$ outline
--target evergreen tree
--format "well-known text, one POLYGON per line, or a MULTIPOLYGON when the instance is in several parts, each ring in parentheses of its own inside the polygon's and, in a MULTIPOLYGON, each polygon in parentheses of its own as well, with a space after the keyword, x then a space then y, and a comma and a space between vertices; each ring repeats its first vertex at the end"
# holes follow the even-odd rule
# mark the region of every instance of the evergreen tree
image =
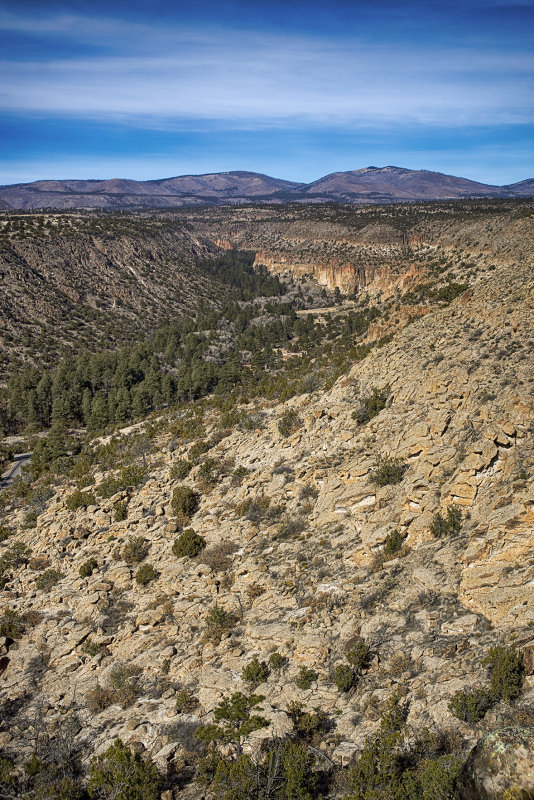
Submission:
POLYGON ((107 399, 100 393, 93 398, 91 406, 91 416, 89 422, 89 429, 95 431, 104 429, 109 421, 107 399))

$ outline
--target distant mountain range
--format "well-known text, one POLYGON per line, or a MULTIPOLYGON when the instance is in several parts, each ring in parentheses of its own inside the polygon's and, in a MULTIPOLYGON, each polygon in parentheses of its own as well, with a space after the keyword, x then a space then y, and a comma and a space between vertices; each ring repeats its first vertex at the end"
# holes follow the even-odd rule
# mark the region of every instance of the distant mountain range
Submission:
POLYGON ((308 184, 284 180, 253 172, 239 171, 185 176, 145 181, 122 179, 98 180, 46 180, 0 187, 0 208, 7 210, 58 209, 105 209, 174 207, 188 205, 211 205, 262 202, 274 203, 299 202, 379 203, 458 199, 477 197, 517 198, 534 196, 534 178, 503 186, 488 185, 462 178, 425 170, 412 170, 393 166, 371 167, 350 171, 332 173, 308 184))

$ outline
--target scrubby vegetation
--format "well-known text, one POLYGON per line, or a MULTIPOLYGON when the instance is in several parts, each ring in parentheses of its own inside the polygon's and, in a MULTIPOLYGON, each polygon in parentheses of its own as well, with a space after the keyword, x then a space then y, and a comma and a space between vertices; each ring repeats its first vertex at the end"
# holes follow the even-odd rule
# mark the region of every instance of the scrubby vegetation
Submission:
POLYGON ((440 741, 410 740, 405 722, 407 710, 398 694, 394 694, 390 699, 388 707, 382 716, 378 733, 373 737, 368 738, 356 765, 349 772, 347 800, 372 800, 401 797, 406 800, 449 800, 457 786, 461 764, 460 759, 443 751, 440 741))
POLYGON ((66 498, 66 505, 69 510, 74 511, 81 509, 85 509, 96 502, 93 493, 78 491, 66 498))
POLYGON ((93 758, 90 767, 88 790, 90 798, 102 798, 102 800, 159 800, 162 780, 156 765, 150 758, 143 759, 138 753, 132 751, 122 743, 121 739, 116 739, 114 743, 102 754, 93 758))
POLYGON ((373 469, 370 474, 370 478, 372 482, 381 487, 398 483, 402 480, 406 466, 401 459, 387 455, 381 455, 377 460, 373 469))
POLYGON ((523 657, 512 647, 500 645, 491 648, 481 663, 488 668, 490 683, 489 687, 479 687, 471 690, 455 692, 449 703, 449 709, 456 717, 470 725, 474 725, 481 720, 492 706, 499 702, 511 702, 518 696, 522 688, 525 672, 523 657))
POLYGON ((189 487, 185 486, 180 486, 173 489, 172 502, 172 508, 176 515, 183 515, 185 518, 189 518, 195 514, 198 509, 200 500, 199 494, 189 487))
POLYGON ((79 575, 82 577, 90 577, 93 573, 98 567, 98 563, 95 558, 92 557, 82 564, 79 570, 79 575))
POLYGON ((52 587, 56 585, 64 576, 59 570, 53 569, 47 569, 36 578, 36 588, 46 591, 50 591, 52 587))
POLYGON ((439 512, 434 516, 430 527, 430 531, 434 537, 439 538, 450 535, 458 534, 461 530, 462 522, 462 511, 455 505, 449 505, 445 517, 439 512))
POLYGON ((293 409, 289 409, 283 413, 283 414, 278 421, 278 429, 282 436, 286 437, 298 430, 302 422, 297 412, 293 409))
POLYGON ((296 684, 299 689, 306 690, 310 689, 313 684, 318 678, 318 674, 313 669, 303 666, 300 670, 296 680, 296 684))
POLYGON ((204 640, 216 644, 220 642, 223 636, 227 634, 236 624, 235 616, 216 605, 214 605, 210 610, 206 618, 204 636, 204 640))
POLYGON ((148 564, 143 564, 138 570, 135 577, 136 583, 141 586, 146 586, 153 581, 157 579, 158 573, 152 565, 148 564))
POLYGON ((195 532, 191 527, 182 532, 180 536, 175 540, 172 549, 174 555, 179 558, 187 557, 192 558, 198 555, 206 546, 205 538, 195 532))
MULTIPOLYGON (((213 260, 199 262, 198 268, 207 275, 215 275, 225 285, 223 307, 218 310, 200 302, 193 318, 164 325, 139 343, 108 351, 86 353, 60 361, 59 365, 44 371, 28 365, 12 374, 5 394, 0 393, 0 420, 9 431, 51 428, 53 433, 39 444, 32 460, 35 475, 69 456, 73 448, 65 439, 66 428, 83 426, 96 433, 108 426, 146 417, 153 410, 176 404, 185 404, 211 394, 221 397, 263 396, 287 399, 302 391, 329 386, 353 359, 365 357, 372 346, 359 343, 370 323, 381 314, 374 306, 351 310, 325 323, 310 316, 299 318, 292 304, 284 300, 284 284, 261 268, 252 269, 253 254, 231 251, 213 260), (294 353, 294 357, 283 358, 282 349, 294 353)), ((107 496, 129 484, 122 475, 100 487, 101 496, 107 496)), ((280 419, 282 435, 289 435, 300 424, 294 411, 280 419)), ((183 478, 188 472, 187 463, 176 465, 176 477, 183 478)))
POLYGON ((352 418, 360 424, 364 424, 368 422, 376 416, 386 407, 391 391, 389 385, 381 389, 374 388, 369 396, 363 397, 360 402, 358 410, 352 412, 352 418))
POLYGON ((122 557, 126 562, 133 563, 138 563, 143 561, 148 555, 150 547, 148 542, 142 537, 132 535, 122 549, 122 557))
POLYGON ((270 674, 270 670, 265 662, 260 662, 256 656, 247 664, 243 667, 242 674, 242 679, 247 683, 254 687, 266 681, 270 674))

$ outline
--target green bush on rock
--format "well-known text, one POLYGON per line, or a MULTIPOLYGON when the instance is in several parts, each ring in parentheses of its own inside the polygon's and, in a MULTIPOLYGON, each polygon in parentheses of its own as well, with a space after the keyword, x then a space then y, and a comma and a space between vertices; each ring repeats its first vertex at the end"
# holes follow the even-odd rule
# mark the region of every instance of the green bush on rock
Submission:
POLYGON ((67 507, 70 511, 75 511, 79 509, 85 509, 96 503, 94 495, 90 492, 77 491, 67 497, 65 502, 67 507))
POLYGON ((491 696, 487 689, 482 688, 478 688, 470 691, 459 691, 454 694, 449 702, 448 707, 452 714, 462 721, 470 725, 474 725, 482 719, 493 704, 491 696))
POLYGON ((206 540, 200 535, 195 532, 193 528, 188 528, 182 532, 182 533, 174 542, 172 549, 173 554, 177 557, 180 558, 186 557, 193 558, 199 554, 206 546, 206 540))
POLYGON ((149 550, 149 545, 143 537, 131 536, 122 549, 122 558, 128 563, 140 563, 147 557, 149 550))
POLYGON ((136 583, 141 586, 146 586, 153 581, 157 579, 158 573, 152 565, 148 564, 143 564, 138 570, 135 577, 136 583))
POLYGON ((490 694, 497 701, 504 701, 508 702, 516 698, 522 689, 525 672, 522 654, 518 653, 513 647, 497 646, 490 649, 482 664, 488 667, 490 672, 490 694))
POLYGON ((370 473, 370 478, 372 482, 381 487, 399 483, 402 479, 407 466, 398 458, 383 455, 378 458, 373 469, 370 473))
POLYGON ((200 495, 188 486, 178 486, 173 490, 172 501, 172 506, 173 510, 176 515, 182 515, 189 518, 193 516, 199 508, 200 495))
POLYGON ((256 686, 266 681, 270 673, 269 668, 265 662, 259 662, 258 658, 255 655, 250 662, 242 668, 242 680, 254 686, 256 686))
POLYGON ((144 759, 137 753, 132 752, 120 739, 116 739, 114 743, 102 754, 94 757, 91 762, 88 789, 90 797, 100 800, 159 800, 162 780, 155 764, 150 758, 144 759))

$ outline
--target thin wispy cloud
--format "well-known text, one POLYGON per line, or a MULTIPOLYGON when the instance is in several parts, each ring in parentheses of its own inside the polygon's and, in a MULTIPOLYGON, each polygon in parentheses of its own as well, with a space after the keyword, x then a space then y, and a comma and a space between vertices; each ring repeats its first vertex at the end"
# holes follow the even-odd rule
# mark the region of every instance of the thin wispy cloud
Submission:
POLYGON ((297 0, 291 4, 277 0, 260 7, 243 0, 205 1, 202 7, 158 0, 155 7, 131 0, 114 0, 109 13, 104 0, 52 0, 45 5, 29 0, 25 11, 13 0, 0 0, 1 75, 0 112, 4 119, 2 140, 6 174, 49 174, 52 164, 80 164, 88 174, 106 175, 111 165, 122 163, 124 172, 139 159, 136 175, 149 176, 157 152, 169 153, 169 172, 243 168, 274 172, 298 179, 312 179, 323 171, 386 163, 437 168, 444 164, 471 165, 470 176, 491 181, 491 171, 503 173, 505 162, 514 165, 510 180, 534 170, 531 144, 534 119, 534 49, 531 41, 534 0, 408 0, 403 6, 392 0, 331 0, 328 7, 311 0, 297 0), (481 146, 482 137, 496 155, 494 159, 481 146), (518 158, 529 164, 522 173, 518 158), (425 154, 426 162, 417 160, 415 153, 425 154))
MULTIPOLYGON (((402 122, 433 124, 498 124, 532 121, 534 114, 531 79, 534 57, 529 53, 501 53, 481 48, 477 53, 462 48, 390 46, 346 39, 333 42, 326 38, 179 29, 170 32, 136 24, 122 29, 121 43, 112 55, 57 59, 46 62, 15 60, 2 62, 0 68, 8 78, 0 98, 0 107, 8 112, 51 113, 96 118, 131 119, 134 124, 166 127, 181 120, 218 120, 252 127, 287 122, 328 122, 334 125, 402 122), (142 38, 144 54, 129 55, 135 37, 142 38)), ((88 40, 97 32, 111 34, 116 23, 105 20, 92 20, 92 27, 72 17, 49 21, 45 32, 73 32, 88 40)), ((18 23, 12 17, 3 25, 18 23)))

